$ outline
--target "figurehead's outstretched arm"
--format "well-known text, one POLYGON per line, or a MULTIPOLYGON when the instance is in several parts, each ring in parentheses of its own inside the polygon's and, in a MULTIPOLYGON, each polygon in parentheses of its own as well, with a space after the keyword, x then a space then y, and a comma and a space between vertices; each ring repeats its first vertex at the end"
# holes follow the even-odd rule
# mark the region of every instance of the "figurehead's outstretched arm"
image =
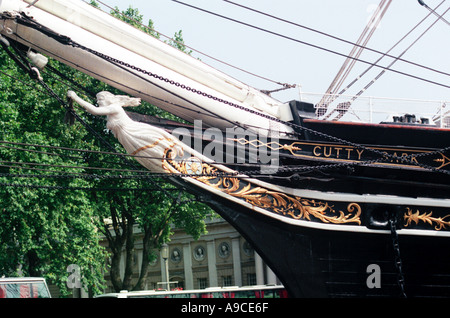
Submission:
POLYGON ((90 113, 94 115, 109 115, 111 114, 116 111, 111 107, 97 107, 89 103, 82 99, 74 92, 70 90, 69 90, 67 94, 67 96, 77 103, 85 109, 90 113))

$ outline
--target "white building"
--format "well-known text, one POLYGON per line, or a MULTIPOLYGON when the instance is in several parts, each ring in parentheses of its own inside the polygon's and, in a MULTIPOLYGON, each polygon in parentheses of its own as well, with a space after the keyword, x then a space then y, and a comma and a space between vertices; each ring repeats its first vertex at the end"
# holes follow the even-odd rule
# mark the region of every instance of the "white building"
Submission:
MULTIPOLYGON (((174 229, 175 233, 169 243, 169 257, 167 262, 169 269, 169 281, 173 282, 170 287, 180 287, 184 289, 200 289, 209 287, 242 286, 261 284, 275 284, 279 282, 275 275, 248 243, 234 228, 221 218, 211 218, 206 220, 208 233, 195 240, 181 229, 174 229)), ((167 279, 164 261, 160 254, 157 259, 150 264, 146 289, 152 289, 165 288, 167 279)), ((138 277, 142 255, 142 248, 139 244, 139 238, 135 243, 135 280, 138 277)), ((109 281, 109 272, 105 277, 108 283, 108 287, 104 292, 114 292, 109 281)))

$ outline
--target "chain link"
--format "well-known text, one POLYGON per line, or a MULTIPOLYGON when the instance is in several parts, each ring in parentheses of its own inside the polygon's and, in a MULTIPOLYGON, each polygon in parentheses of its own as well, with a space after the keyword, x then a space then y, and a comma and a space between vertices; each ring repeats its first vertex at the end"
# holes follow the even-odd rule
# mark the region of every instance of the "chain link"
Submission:
POLYGON ((389 220, 389 222, 391 233, 392 244, 394 253, 394 263, 397 273, 397 283, 400 289, 400 296, 406 299, 405 287, 405 283, 402 266, 402 261, 400 253, 400 248, 397 231, 396 229, 397 225, 397 216, 393 213, 389 220))
MULTIPOLYGON (((368 151, 380 156, 380 158, 370 162, 375 163, 390 160, 400 161, 402 163, 409 163, 413 158, 428 156, 441 153, 450 150, 450 146, 436 151, 424 153, 398 157, 379 150, 355 143, 324 133, 293 123, 284 121, 280 119, 243 106, 239 105, 188 86, 136 66, 120 60, 86 47, 76 42, 70 42, 72 46, 86 51, 114 64, 117 64, 130 69, 141 73, 183 89, 221 103, 259 116, 291 127, 295 130, 301 130, 323 138, 362 150, 368 151)), ((416 162, 414 165, 435 172, 440 172, 446 174, 450 174, 450 171, 442 170, 416 162)), ((351 163, 343 163, 345 164, 328 165, 324 168, 328 170, 331 166, 338 167, 355 165, 351 163)))
MULTIPOLYGON (((293 123, 284 121, 278 118, 248 108, 217 97, 154 73, 91 49, 73 41, 69 38, 44 27, 32 19, 26 16, 17 15, 9 18, 13 18, 17 22, 33 27, 60 42, 86 51, 114 64, 128 68, 188 91, 205 97, 221 103, 282 124, 292 127, 297 135, 299 130, 336 142, 373 153, 379 156, 379 159, 368 161, 361 163, 343 163, 328 165, 324 165, 309 167, 280 167, 277 171, 287 172, 311 170, 319 170, 344 167, 351 168, 351 166, 367 165, 371 163, 381 162, 393 159, 402 163, 409 163, 413 158, 439 154, 450 150, 450 146, 442 149, 431 152, 398 157, 360 144, 355 143, 293 123)), ((435 172, 450 174, 450 171, 442 170, 416 162, 416 166, 435 172)), ((57 96, 54 92, 50 92, 58 100, 67 107, 62 99, 57 96)), ((250 174, 261 174, 261 170, 247 171, 250 174)), ((40 81, 48 91, 50 91, 46 85, 40 81)))

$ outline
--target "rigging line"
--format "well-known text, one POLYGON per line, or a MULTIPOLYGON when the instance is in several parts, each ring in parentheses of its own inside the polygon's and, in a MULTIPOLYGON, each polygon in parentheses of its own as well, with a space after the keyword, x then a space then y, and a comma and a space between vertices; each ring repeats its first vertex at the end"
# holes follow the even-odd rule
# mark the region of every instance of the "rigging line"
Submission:
POLYGON ((435 10, 437 9, 432 9, 422 0, 418 0, 419 4, 422 6, 423 6, 429 10, 429 11, 437 16, 439 16, 437 17, 448 25, 450 26, 450 22, 443 17, 443 15, 439 15, 435 10))
MULTIPOLYGON (((203 174, 175 173, 152 173, 148 175, 139 175, 136 179, 143 178, 151 180, 153 178, 192 177, 222 177, 241 178, 245 179, 252 178, 265 178, 273 176, 272 172, 269 174, 261 171, 261 169, 256 170, 248 170, 232 172, 219 172, 203 174)), ((317 172, 328 170, 346 168, 369 166, 373 164, 382 163, 384 158, 380 158, 361 162, 339 163, 317 165, 313 166, 280 166, 273 169, 277 173, 290 173, 299 172, 306 173, 314 171, 317 172)), ((37 168, 9 166, 0 164, 0 167, 5 167, 41 171, 56 173, 59 171, 41 169, 37 168)), ((442 170, 437 170, 436 168, 421 164, 417 166, 430 171, 437 172, 446 174, 450 174, 450 171, 442 170)), ((135 172, 137 171, 130 170, 130 172, 135 172)))
MULTIPOLYGON (((301 167, 280 166, 280 172, 294 172, 299 171, 324 170, 328 170, 334 168, 342 167, 342 164, 338 164, 334 165, 332 164, 330 165, 322 165, 310 167, 301 167)), ((44 169, 15 166, 5 165, 0 165, 0 167, 14 168, 43 171, 45 172, 60 173, 65 173, 52 170, 44 169)), ((147 171, 149 173, 146 175, 150 175, 153 177, 170 177, 171 173, 157 174, 147 171)), ((22 145, 26 145, 40 147, 38 146, 56 148, 60 148, 62 147, 30 144, 19 143, 22 145)), ((243 171, 242 173, 252 172, 249 174, 253 177, 257 177, 258 171, 243 171)), ((249 165, 239 163, 235 163, 232 165, 239 166, 247 166, 249 165)), ((293 158, 295 156, 280 154, 280 156, 293 158)), ((227 164, 225 163, 215 162, 212 164, 227 164)), ((374 160, 370 163, 375 163, 381 160, 374 160)), ((165 158, 154 158, 159 160, 163 160, 165 158)), ((236 177, 234 173, 230 176, 236 177)), ((70 148, 68 149, 78 150, 78 149, 70 148)), ((171 159, 172 161, 176 161, 177 159, 171 159)), ((84 165, 79 168, 84 169, 84 165)), ((259 170, 259 174, 263 174, 260 170, 259 170)), ((79 149, 80 151, 87 151, 85 150, 79 149)), ((185 159, 178 159, 180 161, 185 159)), ((69 174, 75 174, 74 172, 69 174)), ((186 177, 186 174, 182 175, 186 177)), ((199 176, 198 174, 193 176, 199 176)), ((11 142, 5 142, 8 143, 13 143, 11 142)), ((12 144, 17 144, 16 142, 12 144)), ((110 154, 115 154, 114 152, 110 154)))
POLYGON ((37 90, 43 93, 47 94, 47 92, 42 89, 38 87, 36 87, 31 84, 27 83, 22 80, 18 79, 18 78, 11 75, 1 70, 0 69, 0 73, 24 85, 37 90))
MULTIPOLYGON (((370 82, 359 92, 352 98, 351 102, 352 102, 357 99, 360 95, 379 79, 383 74, 385 74, 386 70, 383 70, 370 82)), ((399 57, 403 56, 407 51, 425 35, 425 33, 429 31, 439 20, 439 18, 438 18, 412 43, 399 55, 399 57)), ((393 61, 387 66, 389 68, 398 61, 397 59, 393 61)), ((447 13, 450 9, 450 7, 441 15, 441 16, 447 13)))
MULTIPOLYGON (((168 90, 163 88, 147 79, 135 73, 132 75, 137 76, 150 84, 158 87, 164 90, 168 93, 185 101, 190 104, 197 107, 204 112, 189 109, 188 107, 162 99, 141 91, 137 90, 132 87, 116 81, 110 79, 100 74, 93 72, 86 68, 79 65, 75 66, 86 71, 94 74, 104 79, 131 90, 139 94, 145 95, 149 97, 182 109, 188 110, 193 113, 201 114, 213 118, 219 118, 230 123, 230 124, 244 128, 239 123, 233 122, 216 114, 211 111, 184 98, 168 90)), ((44 48, 40 47, 37 43, 32 43, 19 35, 15 34, 18 38, 34 46, 43 52, 53 55, 70 64, 72 64, 69 60, 50 52, 44 48)), ((132 73, 129 69, 124 68, 120 63, 114 63, 108 58, 104 55, 99 57, 101 57, 117 67, 119 67, 124 70, 128 72, 132 73)), ((101 54, 90 49, 77 44, 80 48, 86 50, 91 53, 96 55, 101 54)))
MULTIPOLYGON (((86 157, 76 156, 65 154, 61 154, 36 150, 32 149, 28 149, 10 146, 2 145, 0 145, 0 148, 4 148, 9 149, 22 151, 26 152, 44 154, 50 156, 66 157, 67 158, 80 160, 80 159, 84 161, 89 161, 89 158, 86 157)), ((110 162, 103 160, 102 159, 102 163, 106 163, 115 165, 119 163, 116 162, 110 162)), ((41 147, 40 145, 39 145, 28 145, 26 146, 41 147)), ((6 143, 1 141, 0 141, 0 143, 6 143)), ((81 149, 78 151, 82 151, 81 149)))
MULTIPOLYGON (((91 153, 113 155, 121 155, 136 158, 150 159, 163 161, 168 159, 167 158, 141 155, 136 155, 120 153, 116 153, 101 151, 89 150, 72 148, 68 148, 55 146, 51 146, 32 144, 20 143, 14 142, 0 141, 0 147, 0 148, 4 148, 23 151, 43 154, 63 157, 68 157, 74 159, 80 159, 85 160, 85 157, 78 157, 72 156, 65 154, 59 154, 50 152, 46 152, 32 149, 28 149, 10 146, 1 145, 2 144, 9 144, 25 146, 49 148, 57 150, 63 150, 79 152, 91 153)), ((235 166, 244 167, 250 166, 246 163, 240 163, 238 162, 234 163, 217 161, 211 162, 200 160, 201 164, 202 163, 217 165, 222 165, 231 164, 235 166)), ((287 154, 278 152, 278 157, 283 158, 296 158, 296 155, 287 154)), ((171 158, 170 161, 175 161, 182 162, 186 160, 186 158, 171 158)), ((225 148, 228 144, 226 142, 222 144, 225 148)), ((225 154, 222 147, 221 153, 225 154)), ((115 164, 117 163, 108 162, 111 164, 115 164)), ((84 165, 79 167, 84 168, 84 165)))
MULTIPOLYGON (((78 166, 56 165, 39 163, 23 162, 0 161, 0 168, 1 167, 8 168, 23 169, 47 172, 55 173, 59 173, 64 176, 68 172, 64 171, 59 172, 54 170, 33 168, 27 167, 17 166, 18 165, 25 165, 50 167, 55 168, 76 169, 99 170, 104 171, 127 172, 131 172, 138 173, 142 171, 136 170, 117 169, 111 168, 88 167, 78 166), (16 164, 16 166, 13 165, 7 165, 1 164, 2 163, 16 164)), ((238 175, 238 172, 228 172, 206 173, 197 174, 185 173, 157 173, 146 170, 146 174, 141 175, 137 175, 131 179, 145 179, 151 180, 157 178, 187 177, 216 177, 220 176, 240 178, 248 178, 248 176, 242 176, 238 175)), ((118 179, 130 179, 123 175, 118 177, 118 179)))
MULTIPOLYGON (((166 173, 157 173, 148 176, 136 175, 114 175, 116 176, 108 175, 86 174, 75 174, 77 173, 69 174, 24 174, 4 173, 0 173, 0 177, 7 178, 14 178, 31 179, 35 178, 42 179, 84 179, 89 180, 93 179, 122 180, 135 180, 154 178, 158 178, 162 176, 167 177, 174 177, 166 173)), ((193 174, 179 174, 179 176, 184 177, 188 176, 195 177, 200 177, 205 176, 209 177, 216 176, 215 174, 199 174, 201 175, 193 174)), ((180 190, 177 188, 170 187, 168 188, 163 188, 159 185, 157 189, 174 190, 180 190)), ((236 177, 230 173, 226 175, 236 177)), ((226 174, 221 173, 220 176, 224 175, 226 174)))
MULTIPOLYGON (((340 113, 332 120, 339 120, 348 110, 353 102, 358 98, 386 72, 386 70, 382 70, 379 74, 355 95, 351 98, 347 105, 345 105, 346 110, 340 112, 338 108, 333 109, 329 114, 324 117, 324 119, 327 119, 336 112, 340 113)), ((424 31, 399 55, 399 57, 403 56, 406 52, 426 34, 439 20, 438 18, 424 31)), ((395 59, 386 67, 389 68, 398 61, 395 59)), ((336 99, 338 95, 334 95, 332 101, 336 99)), ((444 14, 450 10, 450 7, 443 13, 444 14)))
MULTIPOLYGON (((369 48, 371 47, 362 46, 354 42, 350 41, 344 39, 330 34, 325 32, 314 29, 286 19, 281 18, 253 8, 245 6, 241 4, 228 0, 223 0, 223 1, 243 8, 269 17, 292 25, 314 32, 322 35, 351 45, 360 47, 366 50, 391 58, 396 58, 396 57, 385 53, 375 49, 369 48)), ((422 68, 435 72, 450 76, 450 73, 439 70, 411 61, 403 59, 400 59, 400 61, 422 68)), ((445 1, 444 0, 441 4, 445 1)))
MULTIPOLYGON (((239 105, 235 105, 226 101, 218 99, 215 99, 220 101, 221 102, 236 108, 236 107, 239 108, 239 105)), ((21 35, 16 34, 16 36, 20 38, 24 41, 31 44, 32 43, 25 39, 20 36, 21 35)), ((32 44, 38 47, 41 50, 48 53, 49 52, 45 49, 40 47, 36 44, 32 44)), ((271 116, 267 116, 266 118, 277 121, 271 116)), ((306 130, 307 130, 307 128, 299 126, 299 129, 306 130)), ((100 56, 104 59, 108 59, 108 57, 104 55, 100 56)), ((61 57, 60 58, 70 64, 70 61, 67 60, 61 57)), ((35 22, 33 21, 32 25, 34 26, 39 25, 35 22)), ((241 108, 251 112, 251 110, 247 109, 244 107, 241 108)), ((91 50, 90 50, 92 54, 96 54, 96 52, 91 50)), ((101 75, 97 74, 99 76, 103 78, 108 79, 107 78, 101 75)), ((294 132, 295 136, 300 134, 298 132, 294 132)), ((286 123, 282 121, 279 122, 281 123, 291 125, 288 123, 286 123)), ((90 70, 88 70, 78 65, 77 66, 88 71, 90 70)), ((314 133, 318 133, 312 130, 309 132, 314 133)), ((205 110, 209 113, 213 113, 211 111, 207 110, 205 110)), ((151 75, 152 77, 152 73, 145 73, 149 75, 151 75)), ((116 83, 121 85, 124 86, 123 84, 116 82, 116 83)), ((186 87, 185 87, 185 89, 191 89, 186 87)), ((203 93, 198 91, 197 91, 197 93, 203 93)), ((20 19, 19 22, 23 22, 20 19)), ((117 61, 118 64, 119 63, 121 61, 117 61)), ((132 71, 128 70, 126 71, 130 72, 132 71)), ((138 70, 142 72, 144 70, 138 70)), ((164 78, 160 79, 164 81, 164 78)), ((136 90, 135 90, 133 91, 140 92, 136 90)), ((153 75, 157 76, 158 75, 154 74, 153 75)), ((64 36, 63 41, 65 38, 64 36)), ((174 93, 169 92, 172 94, 174 93)), ((293 127, 295 126, 290 125, 293 127)))
MULTIPOLYGON (((323 51, 347 58, 349 55, 342 53, 304 41, 263 28, 232 18, 223 15, 204 9, 192 5, 176 0, 170 0, 172 1, 203 12, 225 19, 254 29, 286 39, 292 41, 315 48, 323 51)), ((389 69, 389 71, 395 73, 409 77, 432 84, 450 89, 450 85, 447 85, 418 76, 397 70, 393 69, 389 69)), ((366 60, 361 59, 357 59, 349 57, 356 60, 359 62, 377 67, 383 69, 387 69, 386 67, 376 64, 366 60)))
POLYGON ((20 166, 16 166, 16 168, 22 168, 20 165, 30 166, 50 167, 53 168, 74 169, 99 170, 102 171, 130 172, 139 173, 137 172, 151 173, 151 172, 143 170, 124 169, 112 168, 95 167, 83 166, 58 165, 30 162, 26 162, 10 161, 0 160, 0 163, 8 164, 13 165, 18 165, 20 166))
MULTIPOLYGON (((43 172, 58 173, 63 175, 72 174, 78 174, 74 172, 60 171, 50 169, 46 169, 30 167, 25 167, 14 165, 9 165, 1 164, 0 162, 0 168, 4 168, 26 170, 39 171, 43 172)), ((148 179, 164 177, 168 176, 168 174, 166 173, 162 174, 155 173, 148 171, 144 171, 142 171, 147 173, 145 174, 139 174, 140 178, 145 179, 149 178, 148 179)), ((138 173, 141 171, 137 170, 124 170, 124 172, 131 172, 138 173)), ((103 170, 111 170, 113 169, 106 168, 103 170)), ((80 169, 84 169, 86 167, 79 167, 80 169)), ((19 162, 19 164, 24 164, 21 162, 19 162)))
POLYGON ((151 188, 106 188, 86 187, 64 186, 58 186, 38 185, 28 184, 6 183, 0 183, 0 187, 26 188, 42 189, 53 190, 64 190, 95 191, 179 191, 179 188, 173 189, 151 188))
MULTIPOLYGON (((28 149, 10 146, 2 145, 0 145, 0 149, 1 148, 24 151, 29 152, 43 154, 51 156, 63 156, 67 157, 71 159, 85 159, 85 158, 78 156, 74 156, 63 154, 58 154, 50 152, 41 151, 32 149, 28 149)), ((0 143, 4 143, 2 142, 0 141, 0 143)))
MULTIPOLYGON (((134 22, 139 24, 143 27, 178 44, 182 45, 189 49, 202 55, 210 59, 242 72, 261 79, 280 85, 284 87, 291 87, 296 85, 291 85, 286 83, 282 83, 254 73, 241 68, 226 62, 207 54, 196 49, 172 38, 156 30, 151 28, 136 20, 125 15, 121 12, 99 0, 96 1, 113 11, 127 18, 132 20, 134 22)), ((82 0, 86 3, 88 3, 84 0, 82 0)))
MULTIPOLYGON (((358 46, 354 46, 350 52, 349 56, 354 56, 358 59, 362 53, 368 42, 372 36, 390 4, 392 0, 389 0, 388 4, 382 9, 385 4, 385 0, 382 0, 374 13, 364 29, 357 42, 358 46), (359 45, 364 38, 362 46, 359 45), (370 30, 369 34, 366 36, 368 30, 370 30), (383 11, 380 13, 381 9, 383 11)), ((356 60, 351 60, 347 58, 333 81, 319 103, 319 105, 329 104, 329 99, 333 97, 329 96, 336 93, 342 85, 344 81, 348 76, 350 71, 356 63, 356 60)))
MULTIPOLYGON (((100 140, 102 143, 113 151, 116 152, 115 148, 109 143, 100 135, 88 124, 72 109, 70 107, 67 103, 63 100, 41 79, 37 78, 40 84, 46 89, 49 94, 59 102, 64 108, 71 113, 73 117, 79 121, 84 127, 100 140)), ((124 157, 121 157, 125 164, 130 166, 135 169, 137 169, 137 166, 124 157)), ((156 185, 153 179, 148 179, 152 184, 156 185)), ((21 52, 15 52, 19 54, 21 52)), ((15 35, 20 37, 17 34, 15 35)))
MULTIPOLYGON (((133 180, 154 178, 162 176, 162 175, 167 176, 167 173, 163 174, 156 173, 151 175, 146 176, 138 175, 105 175, 91 174, 75 173, 63 174, 65 173, 57 174, 24 174, 4 173, 0 173, 0 177, 11 178, 25 178, 32 179, 30 178, 53 179, 102 179, 115 180, 113 179, 122 180, 133 180)), ((189 174, 189 176, 197 176, 199 175, 193 174, 189 174)), ((212 174, 205 174, 205 176, 212 176, 212 174)), ((164 188, 169 190, 178 188, 164 188)), ((187 174, 181 174, 184 176, 187 174)), ((169 176, 172 177, 172 175, 169 176)))
MULTIPOLYGON (((359 149, 363 149, 376 154, 380 155, 382 159, 389 159, 389 158, 397 160, 399 159, 405 161, 414 157, 414 155, 399 158, 357 143, 351 142, 344 139, 340 138, 296 124, 291 122, 287 122, 271 115, 266 114, 259 111, 253 110, 241 105, 236 104, 211 95, 204 92, 179 83, 159 75, 134 66, 96 51, 80 45, 72 41, 71 45, 75 47, 76 46, 100 57, 108 60, 112 63, 130 67, 130 68, 152 77, 171 84, 191 92, 214 100, 234 108, 239 109, 288 126, 309 132, 314 135, 321 136, 327 139, 349 145, 359 149)), ((436 171, 441 173, 441 170, 436 171)), ((294 133, 298 134, 300 133, 296 132, 294 133)), ((434 171, 437 169, 431 169, 434 171)))
MULTIPOLYGON (((213 96, 203 92, 173 81, 156 74, 134 67, 135 70, 150 76, 177 86, 196 94, 198 94, 238 109, 244 110, 257 115, 280 123, 309 132, 315 135, 321 136, 328 139, 350 145, 359 149, 363 149, 377 154, 381 156, 381 159, 388 159, 393 156, 364 146, 356 143, 352 142, 301 126, 288 122, 286 122, 278 118, 253 110, 247 108, 213 96)), ((58 41, 61 41, 67 45, 77 46, 80 48, 88 51, 99 56, 101 58, 109 60, 110 63, 115 63, 121 65, 126 65, 131 68, 133 66, 119 60, 111 58, 104 54, 99 53, 91 49, 79 45, 80 44, 75 43, 65 36, 61 37, 60 35, 56 34, 50 29, 46 29, 45 32, 49 34, 53 38, 58 41)), ((32 27, 36 27, 40 29, 39 24, 25 16, 20 19, 16 16, 16 21, 32 27), (27 18, 29 20, 22 20, 27 18)), ((402 157, 401 160, 406 160, 414 157, 413 155, 406 157, 402 157)), ((436 169, 431 169, 432 171, 436 171, 436 169)), ((441 173, 441 170, 437 171, 441 173)))
MULTIPOLYGON (((373 163, 378 163, 384 160, 386 158, 382 157, 381 158, 365 162, 348 165, 346 164, 335 164, 321 165, 309 167, 298 166, 292 167, 284 165, 279 167, 279 172, 311 171, 312 170, 328 170, 334 168, 338 168, 346 166, 350 166, 365 165, 373 163)), ((448 151, 450 147, 448 147, 440 150, 429 153, 425 153, 413 156, 415 157, 419 157, 428 155, 433 154, 437 154, 448 151)), ((254 175, 263 174, 260 170, 254 171, 243 170, 241 173, 245 173, 250 176, 255 177, 254 175)), ((38 170, 50 172, 58 172, 56 171, 39 169, 35 168, 26 168, 14 166, 10 166, 0 165, 0 166, 12 168, 27 169, 38 170)), ((435 170, 435 168, 424 165, 418 165, 425 169, 431 170, 435 170)), ((158 173, 158 176, 166 177, 170 177, 171 173, 163 173, 162 175, 158 173)), ((236 163, 232 165, 239 166, 249 167, 249 164, 242 164, 236 163)), ((234 173, 230 175, 229 173, 220 173, 223 175, 227 175, 235 177, 237 176, 234 173)), ((184 174, 182 175, 176 175, 179 176, 201 176, 199 175, 184 174)), ((295 156, 279 154, 284 157, 294 158, 295 156)), ((150 175, 156 177, 155 173, 145 171, 150 175)), ((219 162, 213 162, 212 165, 222 164, 219 162)), ((165 159, 158 157, 154 159, 161 160, 165 159)), ((81 165, 80 169, 84 169, 85 167, 81 165)), ((177 159, 170 159, 173 161, 177 161, 177 159)), ((183 159, 179 159, 180 161, 185 160, 183 159)), ((96 169, 95 166, 91 168, 96 169)), ((208 174, 204 176, 211 176, 208 174)), ((106 170, 112 170, 111 168, 106 170)), ((135 171, 133 170, 127 170, 130 171, 135 171)))
MULTIPOLYGON (((360 74, 342 90, 336 95, 334 97, 329 103, 333 102, 338 96, 343 94, 368 72, 373 68, 373 64, 365 70, 360 74)), ((386 55, 390 52, 406 38, 425 21, 431 14, 430 12, 428 15, 427 15, 420 21, 409 31, 398 41, 385 53, 386 55)), ((373 63, 376 64, 385 56, 381 56, 373 63)), ((436 9, 440 6, 446 1, 444 0, 436 7, 436 9)))
POLYGON ((92 98, 93 98, 97 97, 95 93, 89 90, 84 86, 83 86, 72 79, 71 79, 51 65, 47 64, 45 68, 44 69, 46 74, 47 74, 56 80, 57 80, 68 87, 72 88, 72 89, 77 91, 81 91, 88 96, 92 98), (53 75, 52 73, 54 73, 59 76, 62 80, 53 75), (66 81, 70 83, 71 84, 68 84, 63 81, 64 80, 66 81), (47 70, 49 70, 52 72, 47 72, 47 70), (74 88, 75 85, 75 90, 74 88))
MULTIPOLYGON (((16 169, 25 170, 38 171, 46 174, 41 174, 44 178, 47 176, 58 178, 58 175, 60 175, 60 178, 69 178, 73 176, 76 178, 85 178, 89 179, 91 175, 97 177, 93 177, 90 179, 108 179, 110 175, 97 175, 91 174, 70 172, 64 171, 58 171, 50 169, 46 169, 30 167, 23 167, 19 166, 9 165, 0 164, 0 168, 16 169), (51 175, 47 173, 53 173, 51 175)), ((131 179, 149 179, 165 177, 161 174, 152 173, 145 175, 140 174, 131 179)), ((127 180, 129 175, 125 175, 121 174, 117 176, 111 176, 112 180, 113 178, 122 179, 127 180)), ((14 178, 14 173, 3 173, 4 176, 10 175, 14 178)), ((131 172, 137 172, 132 170, 131 172)))

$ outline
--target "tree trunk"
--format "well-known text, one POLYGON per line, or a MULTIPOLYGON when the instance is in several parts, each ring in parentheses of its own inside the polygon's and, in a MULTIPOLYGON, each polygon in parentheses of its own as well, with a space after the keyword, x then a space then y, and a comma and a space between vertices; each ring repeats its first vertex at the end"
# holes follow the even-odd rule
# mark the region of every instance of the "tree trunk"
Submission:
POLYGON ((114 289, 116 292, 120 292, 121 289, 122 291, 122 282, 120 273, 121 253, 116 253, 112 252, 112 258, 110 272, 111 281, 114 289))
POLYGON ((133 265, 134 255, 134 239, 133 224, 134 224, 133 220, 130 216, 127 220, 127 231, 125 247, 125 266, 123 282, 123 289, 128 290, 132 290, 133 265))
POLYGON ((144 228, 143 246, 142 255, 142 259, 139 276, 138 281, 135 286, 133 290, 144 290, 147 282, 148 272, 149 261, 148 257, 150 254, 152 246, 150 246, 150 240, 152 236, 151 226, 144 228))

